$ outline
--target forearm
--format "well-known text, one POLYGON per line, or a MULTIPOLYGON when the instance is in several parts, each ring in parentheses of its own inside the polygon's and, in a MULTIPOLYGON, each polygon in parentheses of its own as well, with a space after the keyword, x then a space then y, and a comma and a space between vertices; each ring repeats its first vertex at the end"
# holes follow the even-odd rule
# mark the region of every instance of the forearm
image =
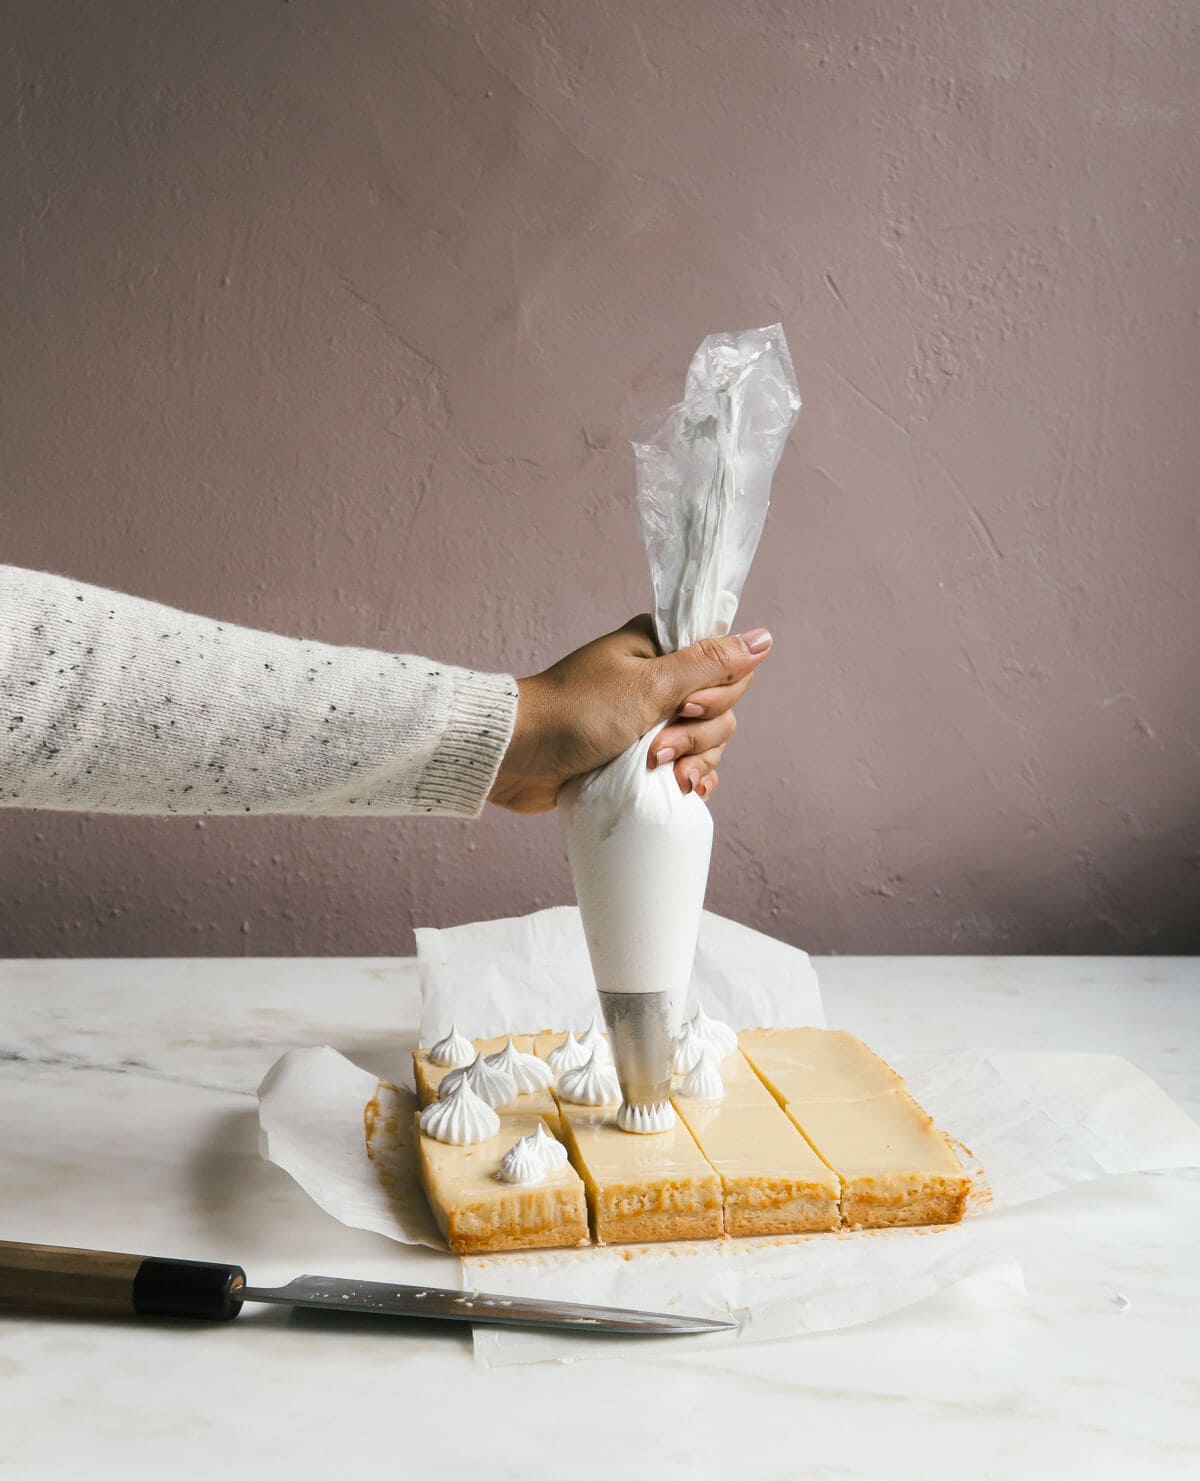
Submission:
POLYGON ((517 687, 511 677, 444 666, 415 656, 325 645, 241 628, 63 578, 0 565, 0 801, 6 806, 133 813, 478 814, 512 734, 517 687))

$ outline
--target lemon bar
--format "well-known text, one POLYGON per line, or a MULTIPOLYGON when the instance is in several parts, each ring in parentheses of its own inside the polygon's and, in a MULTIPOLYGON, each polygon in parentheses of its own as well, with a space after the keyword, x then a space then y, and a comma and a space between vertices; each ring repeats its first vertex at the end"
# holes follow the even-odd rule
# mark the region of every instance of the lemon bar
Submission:
POLYGON ((502 1114, 499 1133, 486 1141, 464 1146, 444 1144, 420 1132, 418 1116, 416 1131, 418 1172, 435 1218, 451 1249, 462 1254, 589 1244, 589 1236, 584 1183, 570 1163, 548 1174, 541 1183, 526 1185, 505 1183, 499 1176, 502 1158, 515 1141, 534 1132, 543 1119, 534 1114, 502 1114))
POLYGON ((721 1179, 725 1232, 732 1236, 801 1233, 839 1228, 841 1184, 837 1174, 817 1155, 785 1111, 757 1077, 741 1053, 735 1052, 720 1063, 725 1092, 723 1100, 704 1101, 681 1094, 679 1087, 684 1077, 677 1076, 673 1103, 705 1158, 721 1179))
POLYGON ((669 1132, 642 1136, 620 1130, 616 1122, 617 1107, 583 1107, 560 1099, 561 1135, 574 1166, 583 1179, 596 1243, 605 1244, 711 1238, 723 1233, 722 1181, 700 1151, 686 1125, 679 1120, 669 1132))
POLYGON ((786 1111, 822 1158, 838 1173, 842 1183, 842 1216, 844 1224, 855 1229, 953 1223, 962 1218, 969 1184, 956 1154, 919 1105, 902 1089, 860 1100, 834 1100, 787 1104, 786 1111))

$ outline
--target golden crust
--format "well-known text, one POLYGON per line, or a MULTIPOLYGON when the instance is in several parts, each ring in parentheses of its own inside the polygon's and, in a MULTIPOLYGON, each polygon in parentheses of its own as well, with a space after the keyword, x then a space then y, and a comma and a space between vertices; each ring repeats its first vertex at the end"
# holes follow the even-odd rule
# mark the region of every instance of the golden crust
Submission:
POLYGON ((814 1192, 779 1182, 761 1189, 742 1182, 727 1182, 724 1191, 724 1212, 725 1232, 731 1236, 776 1235, 833 1231, 842 1225, 839 1199, 830 1197, 826 1191, 814 1192))
POLYGON ((674 1212, 647 1212, 628 1214, 608 1208, 606 1200, 601 1200, 594 1210, 596 1244, 601 1245, 665 1242, 717 1238, 724 1232, 721 1206, 719 1202, 710 1208, 696 1210, 690 1213, 674 1212))
POLYGON ((881 1196, 867 1187, 859 1187, 857 1179, 848 1184, 842 1199, 842 1215, 846 1227, 854 1229, 871 1229, 950 1224, 959 1222, 964 1215, 969 1184, 965 1178, 959 1182, 948 1181, 940 1184, 912 1186, 899 1195, 893 1192, 881 1196))

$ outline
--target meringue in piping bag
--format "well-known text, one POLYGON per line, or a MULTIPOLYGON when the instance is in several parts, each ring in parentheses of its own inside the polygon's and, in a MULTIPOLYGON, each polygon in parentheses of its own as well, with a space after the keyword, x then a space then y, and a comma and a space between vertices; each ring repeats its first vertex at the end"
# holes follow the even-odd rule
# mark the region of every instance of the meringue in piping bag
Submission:
MULTIPOLYGON (((564 786, 558 807, 585 935, 624 1102, 622 1129, 641 1130, 648 1112, 667 1103, 682 1014, 692 970, 712 846, 712 821, 707 806, 694 792, 683 794, 670 765, 649 769, 647 757, 661 724, 606 766, 564 786)), ((659 647, 665 652, 730 632, 740 593, 765 520, 773 474, 801 405, 783 328, 774 327, 711 336, 702 343, 689 368, 683 401, 635 446, 639 511, 655 597, 654 623, 659 647)))

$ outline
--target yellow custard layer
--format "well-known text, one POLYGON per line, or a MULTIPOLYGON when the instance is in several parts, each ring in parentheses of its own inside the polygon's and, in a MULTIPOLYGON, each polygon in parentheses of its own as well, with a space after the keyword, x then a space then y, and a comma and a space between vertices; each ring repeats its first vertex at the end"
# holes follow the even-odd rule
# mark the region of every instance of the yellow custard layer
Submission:
POLYGON ((503 1114, 499 1133, 487 1141, 464 1147, 443 1144, 421 1133, 417 1126, 418 1170, 435 1218, 451 1249, 465 1254, 516 1249, 573 1246, 590 1242, 584 1184, 570 1163, 534 1186, 506 1184, 498 1177, 504 1153, 519 1139, 534 1132, 543 1118, 529 1114, 503 1114))
POLYGON ((779 1028, 742 1031, 738 1036, 739 1046, 779 1103, 858 1100, 904 1088, 901 1077, 853 1035, 845 1031, 808 1028, 779 1028))

